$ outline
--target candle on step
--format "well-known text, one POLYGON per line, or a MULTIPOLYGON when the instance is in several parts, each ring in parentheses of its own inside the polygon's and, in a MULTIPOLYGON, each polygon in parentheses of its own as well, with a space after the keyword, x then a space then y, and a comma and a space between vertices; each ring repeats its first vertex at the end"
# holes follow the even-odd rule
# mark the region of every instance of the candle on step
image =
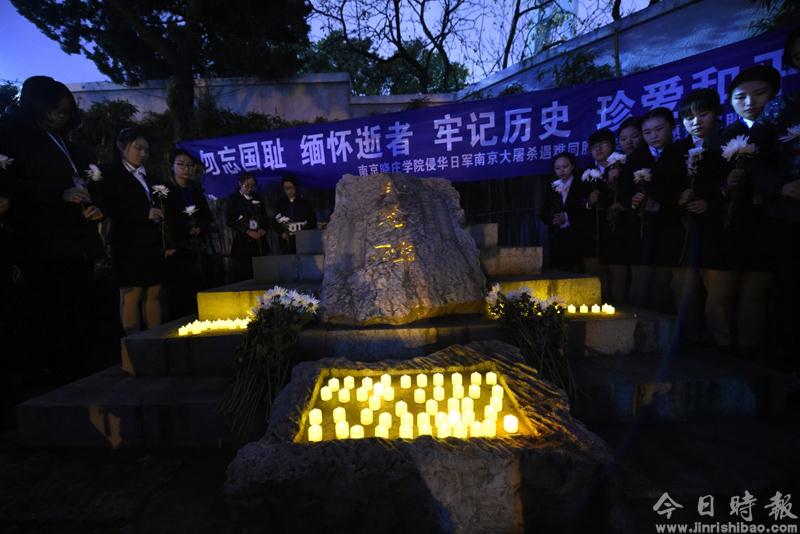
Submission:
POLYGON ((458 399, 454 398, 449 398, 447 402, 448 412, 455 411, 459 411, 460 409, 460 402, 458 399))
POLYGON ((350 428, 350 438, 353 439, 360 439, 364 438, 364 428, 360 425, 355 425, 350 428))
POLYGON ((414 390, 414 399, 415 403, 421 404, 425 403, 426 399, 425 390, 421 388, 418 388, 414 390))
POLYGON ((459 373, 453 373, 451 376, 451 381, 454 387, 463 385, 463 378, 461 374, 459 373))
POLYGON ((400 439, 413 439, 413 425, 405 425, 405 424, 400 426, 399 431, 399 435, 400 439))
POLYGON ((369 392, 365 388, 361 387, 356 390, 356 400, 359 402, 365 402, 368 400, 368 396, 369 392))
POLYGON ((399 417, 400 417, 404 414, 407 413, 407 403, 403 401, 400 401, 395 404, 395 415, 399 417))
POLYGON ((519 429, 518 424, 518 420, 516 416, 512 415, 505 415, 503 419, 503 429, 508 433, 517 433, 519 429))
POLYGON ((470 381, 472 385, 476 385, 480 386, 482 382, 482 375, 478 372, 472 372, 470 376, 470 381))
POLYGON ((473 411, 474 409, 474 404, 473 399, 469 397, 464 397, 466 398, 461 399, 461 410, 462 412, 466 412, 473 411))
POLYGON ((318 442, 322 441, 322 427, 319 425, 310 425, 308 431, 308 438, 309 442, 318 442))
POLYGON ((392 424, 392 415, 388 412, 381 412, 379 415, 379 425, 387 428, 391 428, 392 424))
POLYGON ((486 375, 485 380, 487 385, 491 386, 497 384, 497 374, 491 371, 486 373, 486 375))
POLYGON ((389 388, 392 384, 392 379, 390 375, 386 373, 385 373, 381 375, 380 380, 384 387, 385 388, 389 388))
POLYGON ((395 391, 394 387, 390 386, 385 389, 385 390, 383 394, 384 399, 390 402, 394 400, 395 398, 395 391))
POLYGON ((330 401, 332 398, 332 393, 329 387, 328 386, 324 386, 320 388, 320 399, 324 401, 330 401))
POLYGON ((418 412, 416 418, 418 428, 419 427, 426 425, 430 425, 430 416, 428 413, 424 412, 418 412))
POLYGON ((338 391, 338 399, 340 403, 348 403, 350 400, 350 390, 345 388, 343 388, 338 391))
POLYGON ((587 305, 583 304, 582 304, 579 309, 580 313, 583 314, 589 313, 589 309, 587 305))
POLYGON ((504 391, 501 385, 496 385, 492 387, 492 397, 497 397, 502 399, 504 395, 504 391))
POLYGON ((368 426, 373 424, 373 411, 368 408, 363 408, 360 412, 360 421, 361 425, 368 426))
POLYGON ((484 421, 482 425, 482 429, 484 436, 488 438, 492 438, 496 436, 496 425, 497 423, 495 419, 491 421, 484 421))
POLYGON ((343 420, 336 423, 335 429, 336 439, 347 439, 349 436, 349 425, 347 421, 343 420))
POLYGON ((428 399, 426 402, 426 413, 431 416, 435 416, 438 410, 438 403, 436 400, 432 399, 428 399))
POLYGON ((380 397, 374 395, 370 397, 369 396, 368 404, 369 408, 373 411, 378 411, 381 407, 381 402, 380 397))
POLYGON ((490 402, 491 405, 494 409, 497 414, 501 413, 502 411, 502 405, 503 403, 502 398, 498 397, 492 397, 491 401, 490 402))
POLYGON ((322 422, 322 410, 315 408, 309 411, 309 423, 312 425, 320 425, 322 422))
POLYGON ((427 375, 423 373, 419 373, 421 374, 416 375, 416 383, 418 387, 423 388, 427 387, 428 379, 427 375))
POLYGON ((437 437, 441 439, 444 438, 450 437, 451 433, 449 423, 445 422, 441 425, 437 425, 437 437))
POLYGON ((480 386, 473 384, 472 383, 469 387, 469 397, 473 399, 479 399, 480 397, 480 386))
POLYGON ((408 389, 410 388, 412 383, 411 378, 409 375, 402 375, 400 378, 400 385, 402 389, 408 389))
POLYGON ((479 421, 473 421, 470 426, 470 437, 483 437, 482 423, 479 421))
POLYGON ((494 407, 490 404, 484 407, 484 420, 486 420, 495 421, 497 417, 497 413, 494 407))
POLYGON ((355 380, 353 376, 348 376, 344 377, 343 382, 344 388, 349 389, 353 389, 355 385, 355 380))
POLYGON ((576 306, 573 304, 569 304, 567 307, 567 313, 570 314, 575 314, 577 311, 576 306))
POLYGON ((439 401, 440 401, 444 400, 445 396, 445 391, 443 387, 441 386, 435 386, 433 389, 433 396, 434 400, 439 401))
POLYGON ((340 384, 339 379, 334 377, 334 378, 329 379, 328 384, 328 386, 332 393, 333 393, 337 392, 340 388, 340 384))
POLYGON ((389 431, 388 427, 385 427, 379 424, 375 428, 375 437, 381 438, 388 439, 389 435, 389 431))
POLYGON ((373 379, 370 377, 364 377, 362 380, 362 386, 365 390, 370 391, 373 387, 373 379))
POLYGON ((442 373, 435 373, 433 376, 433 385, 436 386, 443 386, 444 382, 444 377, 442 373))
POLYGON ((457 399, 460 399, 464 397, 464 389, 463 385, 459 384, 454 384, 453 387, 453 397, 457 399))
POLYGON ((384 394, 385 389, 383 384, 379 382, 374 384, 373 388, 373 392, 374 396, 381 398, 384 394))
POLYGON ((333 410, 333 421, 336 423, 347 420, 346 419, 346 412, 344 408, 342 407, 338 407, 333 410))
POLYGON ((595 304, 591 306, 591 312, 594 314, 598 314, 601 312, 601 308, 599 305, 595 304))

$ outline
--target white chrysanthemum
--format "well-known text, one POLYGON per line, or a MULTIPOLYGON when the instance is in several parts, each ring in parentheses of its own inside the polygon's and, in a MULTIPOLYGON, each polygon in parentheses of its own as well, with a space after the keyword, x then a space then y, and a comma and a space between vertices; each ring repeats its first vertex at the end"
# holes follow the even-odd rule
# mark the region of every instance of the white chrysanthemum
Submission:
POLYGON ((521 297, 526 294, 532 299, 533 298, 531 292, 530 288, 526 287, 523 287, 518 289, 507 292, 504 294, 507 300, 512 300, 517 299, 521 297))
POLYGON ((188 205, 183 211, 186 215, 191 216, 195 215, 199 211, 198 208, 194 205, 188 205))
POLYGON ((698 147, 689 149, 687 159, 687 169, 690 175, 696 174, 698 162, 702 160, 702 155, 705 150, 703 147, 698 147))
POLYGON ((4 170, 10 165, 14 162, 14 159, 10 158, 6 155, 0 154, 0 169, 4 170))
POLYGON ((250 201, 252 202, 251 203, 256 206, 260 205, 262 203, 258 200, 254 199, 250 201))
POLYGON ((790 142, 796 139, 800 138, 800 124, 798 124, 788 128, 786 134, 778 138, 783 143, 790 142))
POLYGON ((581 179, 584 182, 595 182, 602 179, 603 173, 598 169, 588 169, 582 174, 581 179))
POLYGON ((638 170, 634 172, 634 183, 638 184, 641 182, 651 182, 652 176, 651 169, 647 168, 643 168, 638 170))
POLYGON ((489 307, 492 307, 496 305, 499 296, 500 290, 500 284, 494 284, 489 292, 486 297, 486 302, 489 307))
POLYGON ((552 189, 557 193, 561 195, 563 195, 563 193, 566 189, 566 184, 560 180, 556 180, 551 183, 551 185, 552 189))
POLYGON ((207 195, 206 193, 206 198, 210 201, 215 202, 219 200, 215 195, 208 193, 207 195))
POLYGON ((164 198, 168 195, 170 190, 167 186, 163 185, 154 185, 151 192, 157 196, 164 198))
POLYGON ((626 163, 627 155, 617 152, 613 152, 607 159, 607 166, 612 167, 610 166, 617 165, 623 165, 626 163))
POLYGON ((552 296, 543 301, 539 301, 542 308, 544 309, 548 308, 553 305, 559 305, 563 304, 563 300, 557 296, 552 296))
POLYGON ((722 147, 722 156, 728 161, 732 160, 735 156, 736 158, 750 156, 757 152, 757 147, 750 143, 750 137, 742 134, 737 136, 732 139, 722 147))
POLYGON ((89 164, 88 168, 85 172, 85 175, 91 180, 97 182, 102 180, 103 178, 102 174, 98 166, 94 164, 89 164))

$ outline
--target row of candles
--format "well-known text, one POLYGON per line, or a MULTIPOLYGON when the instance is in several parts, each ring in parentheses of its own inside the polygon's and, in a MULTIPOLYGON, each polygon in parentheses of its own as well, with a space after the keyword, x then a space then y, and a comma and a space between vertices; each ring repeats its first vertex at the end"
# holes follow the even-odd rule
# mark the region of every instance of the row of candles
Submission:
MULTIPOLYGON (((340 439, 360 439, 366 437, 365 427, 375 425, 371 435, 388 439, 391 430, 397 420, 397 434, 402 439, 412 439, 417 436, 428 435, 439 437, 495 437, 503 405, 504 391, 502 386, 497 383, 497 374, 493 372, 482 373, 474 372, 469 377, 470 381, 465 390, 464 377, 459 373, 451 373, 452 397, 446 399, 447 411, 444 411, 445 395, 445 377, 441 372, 432 375, 433 398, 427 398, 428 375, 423 373, 416 375, 415 385, 410 375, 401 375, 399 386, 401 390, 413 390, 413 401, 422 410, 415 414, 411 412, 415 407, 401 400, 394 404, 394 416, 389 406, 379 414, 383 401, 394 402, 395 392, 391 375, 383 374, 377 382, 370 377, 364 377, 356 391, 356 401, 368 404, 359 411, 358 424, 351 425, 347 420, 347 412, 343 406, 338 406, 332 410, 332 421, 335 426, 335 438, 340 439), (485 382, 489 396, 482 411, 483 420, 476 418, 476 411, 480 411, 476 403, 481 397, 481 386, 485 382)), ((355 389, 355 377, 347 376, 340 380, 334 376, 320 389, 320 400, 327 402, 333 401, 334 393, 340 404, 350 403, 351 398, 350 391, 355 389)), ((319 407, 309 411, 308 441, 315 442, 323 440, 323 411, 319 407)), ((501 419, 503 431, 511 434, 519 432, 519 420, 515 415, 507 414, 501 419)))
POLYGON ((241 318, 229 319, 205 320, 202 321, 196 320, 183 326, 179 327, 178 332, 179 336, 195 335, 210 331, 237 330, 245 330, 250 322, 249 318, 240 319, 241 318))
POLYGON ((613 315, 616 311, 614 306, 607 304, 603 304, 601 305, 595 304, 590 307, 585 304, 583 304, 578 307, 572 304, 566 306, 567 314, 578 314, 576 313, 585 314, 598 314, 613 315))

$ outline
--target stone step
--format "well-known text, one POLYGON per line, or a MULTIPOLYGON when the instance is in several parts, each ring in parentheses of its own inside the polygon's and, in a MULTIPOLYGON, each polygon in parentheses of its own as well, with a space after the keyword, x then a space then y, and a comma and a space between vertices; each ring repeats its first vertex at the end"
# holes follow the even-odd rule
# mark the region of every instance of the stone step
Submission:
MULTIPOLYGON (((24 441, 37 446, 128 448, 133 447, 213 447, 236 445, 248 439, 233 436, 217 410, 229 381, 228 377, 130 377, 117 367, 113 367, 61 387, 16 406, 18 430, 24 441)), ((261 430, 253 435, 264 434, 261 430)))
POLYGON ((538 275, 542 271, 542 247, 494 247, 481 250, 481 263, 487 277, 520 276, 538 275))
MULTIPOLYGON (((408 359, 458 343, 496 339, 510 340, 497 323, 477 314, 431 318, 401 326, 383 326, 353 327, 318 323, 306 328, 300 335, 300 351, 305 358, 342 357, 353 360, 372 361, 384 359, 408 359)), ((179 337, 177 333, 178 327, 191 321, 192 316, 124 338, 122 345, 123 369, 128 373, 143 376, 210 374, 232 374, 236 348, 243 342, 243 332, 237 331, 179 337)), ((672 317, 640 310, 621 310, 615 316, 575 316, 570 320, 568 349, 571 354, 581 355, 589 351, 611 354, 627 354, 633 352, 662 352, 668 349, 673 321, 672 317)))
POLYGON ((694 421, 763 416, 781 413, 786 407, 785 375, 755 363, 713 349, 689 347, 672 354, 668 351, 660 355, 618 355, 614 356, 591 354, 575 360, 573 366, 574 376, 581 391, 573 404, 573 415, 588 423, 601 423, 639 421, 694 421))
MULTIPOLYGON (((247 280, 199 292, 197 296, 198 310, 198 319, 205 320, 243 318, 251 308, 257 304, 257 298, 276 284, 259 282, 255 280, 247 280)), ((319 296, 319 284, 309 283, 284 283, 283 286, 292 289, 319 296)))
POLYGON ((324 254, 298 254, 294 255, 267 255, 253 258, 253 266, 254 280, 259 283, 270 284, 302 283, 321 282, 323 277, 324 261, 324 254))
POLYGON ((602 304, 601 297, 601 284, 598 277, 575 273, 552 271, 530 276, 500 276, 490 277, 490 284, 499 284, 501 291, 506 292, 519 290, 523 288, 528 288, 532 296, 542 300, 557 296, 564 304, 573 304, 577 306, 584 304, 590 306, 594 304, 602 304))
MULTIPOLYGON (((324 242, 325 230, 321 229, 316 229, 312 230, 303 230, 295 234, 296 242, 296 250, 298 254, 324 254, 324 242)), ((466 228, 475 241, 479 249, 486 249, 498 247, 498 223, 470 224, 466 228)))

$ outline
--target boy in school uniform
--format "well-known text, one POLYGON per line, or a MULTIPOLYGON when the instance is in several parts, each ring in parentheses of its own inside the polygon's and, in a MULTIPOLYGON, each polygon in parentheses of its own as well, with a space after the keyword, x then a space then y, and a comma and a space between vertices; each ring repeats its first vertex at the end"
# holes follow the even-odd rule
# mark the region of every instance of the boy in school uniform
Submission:
MULTIPOLYGON (((615 140, 613 132, 608 129, 601 129, 592 133, 588 139, 589 149, 593 162, 588 166, 588 170, 597 170, 602 174, 602 178, 585 185, 587 200, 585 207, 582 241, 583 257, 583 269, 585 273, 599 276, 603 282, 607 278, 599 262, 600 250, 602 246, 601 238, 602 234, 601 221, 605 219, 605 209, 608 203, 609 195, 609 189, 607 183, 608 158, 615 150, 615 140)), ((603 283, 604 288, 607 283, 603 283)))

